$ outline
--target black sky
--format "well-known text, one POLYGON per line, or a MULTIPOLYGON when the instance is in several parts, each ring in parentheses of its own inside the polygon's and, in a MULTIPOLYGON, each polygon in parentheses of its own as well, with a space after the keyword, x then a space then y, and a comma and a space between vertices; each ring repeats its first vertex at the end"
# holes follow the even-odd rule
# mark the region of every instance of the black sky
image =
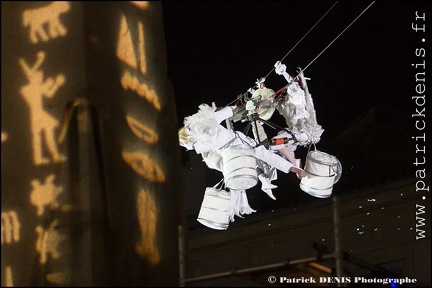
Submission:
MULTIPOLYGON (((337 1, 163 1, 163 7, 169 77, 173 85, 177 108, 179 128, 182 124, 183 118, 196 112, 199 104, 215 102, 217 106, 224 106, 235 100, 237 95, 244 92, 255 84, 256 79, 267 75, 273 68, 274 63, 286 56, 283 61, 289 73, 295 75, 296 67, 308 67, 304 74, 311 79, 308 84, 314 103, 318 122, 325 130, 316 148, 332 154, 341 161, 344 171, 336 192, 342 193, 380 178, 403 177, 412 173, 415 148, 411 137, 416 133, 412 116, 416 106, 411 97, 415 92, 415 70, 411 64, 421 62, 425 59, 415 55, 416 49, 428 47, 422 38, 430 39, 425 34, 412 30, 412 23, 425 24, 421 19, 416 20, 416 16, 425 13, 430 17, 431 7, 428 1, 339 1, 325 17, 308 33, 311 29, 337 1), (286 55, 296 45, 294 49, 286 55)), ((266 86, 276 91, 286 84, 284 78, 273 72, 267 77, 266 86)), ((284 180, 277 179, 279 186, 284 180)), ((270 119, 278 123, 278 119, 270 119)))
MULTIPOLYGON (((373 1, 356 1, 338 2, 305 38, 304 36, 336 1, 213 1, 169 1, 163 3, 170 78, 174 85, 176 95, 179 118, 195 112, 200 103, 213 101, 222 107, 253 85, 256 79, 265 75, 272 69, 275 62, 282 59, 291 48, 303 39, 283 61, 293 74, 296 67, 305 67, 313 61, 304 74, 313 80, 309 83, 319 118, 325 117, 325 111, 334 107, 346 107, 346 114, 359 113, 367 106, 382 100, 394 100, 398 95, 402 98, 410 88, 400 82, 410 80, 413 73, 409 66, 414 57, 414 48, 421 45, 419 32, 415 33, 410 27, 415 18, 415 11, 426 11, 426 2, 380 1, 374 3, 337 39, 323 52, 325 48, 367 8, 373 1), (400 87, 407 87, 402 92, 400 87)), ((284 79, 272 72, 267 79, 267 86, 277 89, 285 84, 284 79)))

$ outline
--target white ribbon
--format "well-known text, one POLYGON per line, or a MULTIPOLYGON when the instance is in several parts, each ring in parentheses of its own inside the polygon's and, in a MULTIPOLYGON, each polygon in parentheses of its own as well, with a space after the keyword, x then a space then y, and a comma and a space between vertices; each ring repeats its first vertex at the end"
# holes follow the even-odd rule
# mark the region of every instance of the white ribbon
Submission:
POLYGON ((228 212, 231 223, 235 221, 235 216, 237 216, 241 218, 245 218, 241 215, 246 214, 250 214, 257 211, 250 207, 245 190, 236 190, 230 189, 230 202, 228 208, 228 212))

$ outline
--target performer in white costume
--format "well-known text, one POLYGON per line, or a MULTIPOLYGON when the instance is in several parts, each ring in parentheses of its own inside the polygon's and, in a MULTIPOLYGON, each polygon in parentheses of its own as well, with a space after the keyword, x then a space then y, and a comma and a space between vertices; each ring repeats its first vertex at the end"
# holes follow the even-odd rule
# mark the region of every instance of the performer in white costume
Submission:
MULTIPOLYGON (((216 156, 211 154, 212 158, 208 158, 208 152, 212 151, 220 153, 227 144, 233 145, 246 143, 255 149, 255 157, 267 163, 271 166, 285 173, 293 172, 299 174, 304 172, 301 168, 295 167, 292 163, 261 145, 257 147, 258 143, 253 139, 245 135, 241 132, 225 128, 220 122, 233 116, 233 109, 236 107, 226 107, 217 111, 214 102, 211 108, 208 104, 200 104, 198 112, 190 116, 185 117, 184 122, 184 126, 179 131, 179 135, 180 145, 184 147, 188 150, 195 150, 196 153, 203 155, 204 159, 216 161, 209 166, 222 168, 219 161, 216 156)), ((259 178, 263 184, 262 190, 268 194, 273 199, 275 199, 270 188, 275 188, 265 176, 260 174, 259 178)))
POLYGON ((255 90, 251 88, 247 91, 252 94, 251 98, 246 102, 245 108, 247 111, 249 117, 255 113, 260 119, 256 119, 252 125, 252 130, 255 140, 262 143, 268 140, 263 127, 261 120, 268 120, 272 117, 275 110, 276 110, 276 106, 274 103, 274 96, 275 92, 271 89, 265 87, 264 79, 258 79, 256 83, 258 88, 255 90))
MULTIPOLYGON (((262 120, 269 120, 272 116, 278 104, 275 100, 275 94, 274 90, 265 87, 264 78, 262 79, 258 79, 256 83, 258 88, 257 90, 251 89, 247 92, 252 93, 252 97, 246 102, 245 108, 248 112, 248 117, 254 119, 252 125, 252 130, 255 140, 260 143, 264 143, 268 141, 268 137, 263 126, 262 120)), ((296 167, 301 168, 300 159, 296 159, 294 152, 298 145, 306 145, 309 139, 307 134, 296 129, 295 128, 293 133, 286 129, 279 132, 279 134, 271 139, 273 145, 269 146, 271 150, 277 151, 281 154, 296 167)), ((295 119, 290 119, 290 122, 297 122, 305 116, 309 117, 310 115, 305 109, 300 113, 285 114, 293 117, 295 119)), ((295 93, 294 89, 290 90, 292 95, 287 96, 297 100, 296 104, 301 102, 301 92, 299 91, 300 87, 295 87, 295 93)), ((290 100, 288 99, 282 104, 284 106, 287 101, 294 112, 301 112, 292 105, 295 100, 290 100)), ((307 175, 305 171, 301 171, 297 175, 299 179, 307 175)))
POLYGON ((321 135, 324 131, 321 126, 317 123, 315 111, 311 95, 309 92, 303 72, 300 71, 299 75, 300 79, 300 84, 286 72, 286 66, 279 61, 274 65, 276 74, 284 76, 284 77, 288 83, 287 87, 287 96, 285 96, 284 101, 277 106, 277 109, 281 115, 285 118, 289 131, 297 135, 301 135, 303 133, 307 136, 307 140, 301 142, 298 144, 303 146, 312 143, 314 144, 319 142, 321 135))

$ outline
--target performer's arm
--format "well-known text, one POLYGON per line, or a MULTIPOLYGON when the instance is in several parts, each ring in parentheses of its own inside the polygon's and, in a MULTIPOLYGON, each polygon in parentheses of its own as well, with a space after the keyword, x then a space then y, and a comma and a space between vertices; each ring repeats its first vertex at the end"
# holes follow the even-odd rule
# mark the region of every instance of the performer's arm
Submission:
POLYGON ((232 116, 233 116, 233 108, 230 106, 229 106, 222 108, 222 109, 215 112, 215 119, 216 119, 218 123, 220 123, 225 120, 232 116))

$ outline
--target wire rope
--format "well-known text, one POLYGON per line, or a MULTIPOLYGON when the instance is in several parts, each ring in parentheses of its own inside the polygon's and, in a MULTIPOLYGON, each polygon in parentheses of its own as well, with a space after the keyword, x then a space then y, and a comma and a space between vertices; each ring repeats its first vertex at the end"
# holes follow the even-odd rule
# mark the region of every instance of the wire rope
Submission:
MULTIPOLYGON (((280 61, 282 62, 294 49, 315 27, 334 7, 338 2, 337 0, 327 11, 319 20, 315 23, 303 37, 290 49, 280 61)), ((270 74, 275 68, 273 67, 264 78, 264 79, 268 77, 270 74)))

